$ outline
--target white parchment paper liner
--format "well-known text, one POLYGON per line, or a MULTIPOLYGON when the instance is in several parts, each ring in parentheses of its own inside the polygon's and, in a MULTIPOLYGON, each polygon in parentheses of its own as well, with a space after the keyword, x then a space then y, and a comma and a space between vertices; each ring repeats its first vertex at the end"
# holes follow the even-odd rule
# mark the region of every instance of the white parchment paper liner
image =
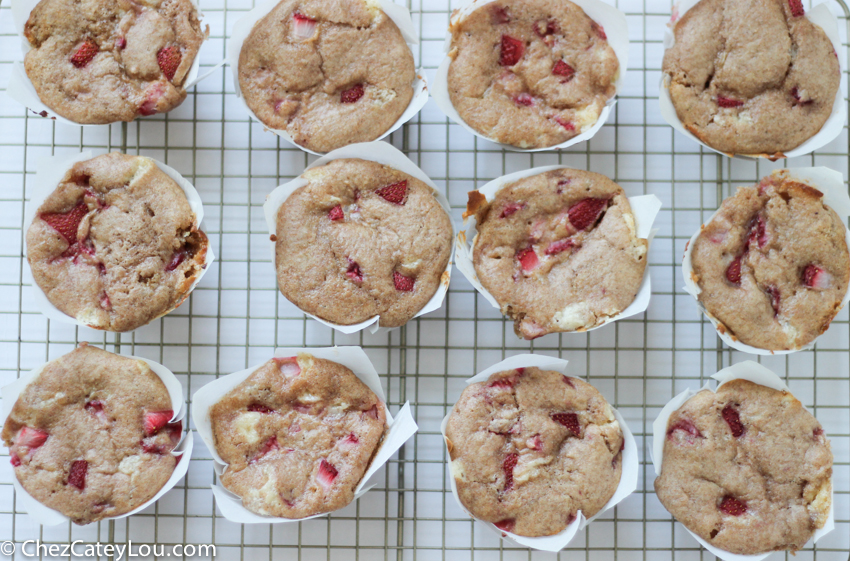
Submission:
MULTIPOLYGON (((237 20, 233 27, 232 33, 227 43, 227 63, 231 69, 236 97, 253 120, 263 125, 265 129, 272 132, 291 144, 306 152, 316 155, 324 155, 324 152, 317 152, 296 143, 286 130, 271 128, 263 123, 249 107, 241 94, 238 72, 240 55, 243 43, 251 32, 255 24, 279 4, 281 0, 266 0, 237 20)), ((420 68, 416 73, 413 85, 413 96, 407 108, 393 125, 375 140, 380 140, 388 136, 414 117, 428 101, 428 86, 424 71, 420 68)), ((419 40, 409 12, 406 7, 396 4, 391 0, 373 0, 379 4, 382 11, 396 24, 409 47, 419 44, 419 40)))
MULTIPOLYGON (((32 82, 27 75, 23 63, 23 58, 32 48, 24 34, 24 29, 32 11, 41 0, 12 0, 11 9, 15 30, 21 42, 21 59, 13 62, 10 79, 6 91, 8 96, 36 113, 46 112, 45 116, 62 123, 78 126, 103 126, 99 125, 78 123, 59 115, 41 101, 32 82)), ((211 73, 209 72, 198 78, 200 66, 200 48, 184 81, 183 89, 187 91, 211 73)), ((191 0, 194 7, 198 9, 197 0, 191 0)), ((198 15, 201 19, 203 14, 198 11, 198 15)))
MULTIPOLYGON (((190 433, 182 432, 180 441, 172 452, 173 456, 182 456, 175 467, 170 478, 153 498, 129 512, 115 517, 104 518, 103 521, 125 518, 141 511, 154 503, 177 484, 187 473, 193 446, 193 439, 190 433)), ((12 481, 21 505, 34 521, 45 526, 52 526, 69 522, 70 518, 38 501, 25 490, 16 477, 12 481)), ((131 358, 145 362, 164 384, 172 401, 172 410, 176 413, 170 422, 183 421, 186 414, 186 409, 181 384, 170 370, 160 364, 145 358, 121 354, 120 356, 131 358)), ((2 397, 2 421, 0 425, 4 424, 20 394, 26 387, 39 376, 47 364, 45 363, 19 378, 14 382, 0 389, 2 397)), ((184 428, 188 425, 184 422, 184 428)))
MULTIPOLYGON (((384 438, 369 467, 355 490, 354 500, 358 499, 375 485, 366 486, 369 480, 418 429, 410 410, 409 402, 405 403, 394 419, 390 413, 378 374, 365 352, 359 346, 314 348, 287 347, 275 349, 274 357, 288 357, 303 353, 311 354, 315 357, 336 362, 347 367, 375 393, 384 406, 388 426, 384 438)), ((225 394, 241 383, 265 363, 228 375, 207 384, 192 396, 192 417, 196 429, 212 455, 216 474, 220 477, 226 470, 228 466, 217 453, 214 442, 209 409, 223 398, 225 394)), ((330 514, 324 513, 297 519, 263 516, 250 511, 243 506, 240 498, 220 484, 211 484, 212 491, 222 515, 230 521, 243 524, 296 522, 330 514)))
MULTIPOLYGON (((31 192, 31 199, 26 203, 23 233, 24 237, 35 217, 38 209, 49 195, 53 193, 68 170, 76 163, 94 158, 95 154, 90 150, 71 156, 54 156, 46 157, 39 163, 31 192)), ((28 260, 24 260, 26 264, 23 274, 24 282, 33 285, 32 297, 38 310, 50 320, 96 329, 66 314, 53 305, 35 281, 28 260)), ((165 173, 179 185, 185 194, 195 217, 195 226, 199 228, 204 216, 204 210, 200 196, 195 187, 176 170, 157 160, 149 158, 165 173)), ((175 306, 151 321, 166 315, 181 305, 195 288, 209 269, 215 258, 211 243, 208 245, 204 267, 182 300, 175 306)), ((98 151, 98 156, 106 151, 98 151)))
MULTIPOLYGON (((353 144, 334 150, 311 164, 304 171, 325 165, 334 160, 352 158, 361 159, 376 162, 403 172, 420 180, 433 189, 437 200, 447 214, 452 224, 453 235, 456 231, 448 200, 426 174, 401 152, 386 142, 372 141, 374 142, 353 144)), ((270 236, 276 236, 277 228, 277 214, 280 207, 293 192, 308 183, 303 177, 303 171, 301 176, 274 189, 267 197, 263 208, 270 236)), ((454 253, 453 249, 435 294, 413 317, 418 317, 440 308, 447 292, 450 280, 454 253)), ((349 325, 340 325, 332 323, 302 310, 308 316, 323 324, 346 334, 352 334, 368 327, 371 334, 376 334, 379 330, 388 331, 392 329, 379 327, 379 316, 375 316, 357 324, 349 325)), ((272 265, 276 266, 275 242, 271 242, 272 265)))
MULTIPOLYGON (((444 46, 445 58, 436 71, 436 76, 432 85, 431 94, 438 106, 451 120, 460 125, 475 136, 496 144, 503 149, 519 152, 537 152, 563 149, 581 142, 591 139, 606 122, 616 103, 616 95, 610 99, 602 110, 596 122, 578 135, 563 143, 547 147, 526 149, 501 143, 478 132, 468 125, 460 116, 451 101, 448 88, 448 70, 453 59, 448 55, 451 48, 452 34, 448 30, 444 46)), ((607 40, 617 56, 619 64, 619 73, 615 83, 617 93, 622 92, 628 67, 629 45, 627 21, 624 13, 614 7, 599 0, 571 0, 577 5, 594 21, 602 26, 607 36, 607 40)), ((450 22, 451 26, 458 25, 460 21, 474 11, 496 0, 473 0, 453 12, 450 22)))
MULTIPOLYGON (((456 239, 456 266, 470 282, 494 308, 500 309, 498 302, 481 283, 473 264, 473 250, 477 237, 477 219, 473 214, 464 220, 465 230, 460 231, 456 239)), ((628 198, 635 221, 637 237, 648 240, 647 255, 656 231, 652 229, 652 225, 662 205, 660 200, 653 194, 628 198)), ((601 324, 581 332, 587 332, 600 328, 609 323, 644 312, 649 305, 651 294, 650 268, 647 264, 639 291, 630 305, 619 314, 608 318, 601 324)), ((567 166, 558 165, 534 168, 503 176, 484 185, 478 190, 490 203, 501 188, 521 179, 559 169, 571 169, 567 166)), ((565 333, 576 333, 580 331, 564 332, 565 333)))
MULTIPOLYGON (((710 377, 720 382, 715 390, 711 390, 709 381, 697 392, 689 388, 679 394, 666 404, 652 425, 653 435, 652 447, 650 451, 653 464, 657 476, 661 475, 664 445, 670 416, 699 391, 705 390, 716 391, 724 384, 733 380, 742 379, 780 391, 785 391, 793 395, 789 388, 775 373, 758 363, 751 361, 743 361, 719 371, 710 377)), ((718 548, 710 544, 685 527, 688 532, 704 547, 712 554, 725 561, 761 561, 774 552, 753 555, 734 554, 718 548)), ((817 542, 820 538, 834 530, 834 497, 832 497, 830 512, 823 528, 815 531, 812 542, 817 542)))
MULTIPOLYGON (((833 45, 839 61, 841 80, 830 116, 819 131, 796 148, 785 152, 783 157, 790 158, 805 155, 824 146, 836 138, 842 131, 846 118, 846 108, 844 99, 846 94, 846 85, 843 78, 846 68, 845 52, 841 45, 837 19, 828 8, 825 2, 805 12, 805 17, 822 28, 833 45)), ((699 144, 717 153, 732 157, 778 159, 768 154, 731 154, 714 149, 703 142, 684 127, 677 114, 669 93, 669 77, 662 73, 659 88, 659 102, 661 114, 665 121, 677 131, 699 144)), ((700 0, 682 0, 674 5, 672 19, 665 32, 664 41, 665 52, 675 43, 673 29, 676 22, 700 0)))
MULTIPOLYGON (((841 173, 825 167, 812 167, 810 168, 790 168, 775 171, 772 175, 792 178, 816 188, 824 194, 824 202, 838 214, 845 226, 845 241, 850 248, 850 231, 846 226, 847 219, 850 215, 850 200, 841 173)), ((754 347, 743 343, 724 330, 719 329, 721 323, 705 309, 697 297, 702 291, 692 277, 693 270, 691 256, 695 241, 702 230, 702 226, 691 238, 687 244, 683 259, 682 270, 685 283, 684 290, 693 296, 699 309, 709 320, 715 328, 718 335, 726 345, 741 351, 758 355, 783 355, 813 348, 819 336, 808 344, 794 350, 771 350, 754 347)), ((848 290, 841 302, 840 309, 845 307, 850 301, 850 290, 848 290)), ((713 220, 719 209, 706 222, 713 220)))
MULTIPOLYGON (((625 445, 622 456, 622 471, 619 484, 613 496, 597 514, 587 520, 580 509, 576 514, 576 519, 561 533, 551 536, 533 538, 521 536, 501 530, 491 523, 480 520, 467 510, 459 498, 455 479, 451 471, 451 457, 447 449, 447 467, 453 496, 461 509, 509 542, 541 551, 558 552, 568 545, 577 533, 605 512, 618 504, 637 489, 639 469, 639 460, 636 442, 627 424, 617 409, 612 406, 612 411, 621 428, 624 437, 625 445)), ((532 367, 560 372, 566 376, 567 360, 542 355, 520 354, 508 358, 482 371, 466 381, 466 386, 487 380, 492 374, 517 368, 532 367)), ((441 422, 441 433, 446 443, 446 427, 454 406, 441 422)))

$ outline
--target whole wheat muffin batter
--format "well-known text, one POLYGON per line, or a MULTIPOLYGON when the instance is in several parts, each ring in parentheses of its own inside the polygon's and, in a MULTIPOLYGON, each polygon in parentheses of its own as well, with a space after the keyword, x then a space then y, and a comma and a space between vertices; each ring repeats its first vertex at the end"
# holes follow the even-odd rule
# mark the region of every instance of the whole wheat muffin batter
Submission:
POLYGON ((182 189, 149 158, 111 153, 74 164, 54 191, 39 208, 26 234, 27 256, 36 283, 53 305, 66 314, 93 328, 120 332, 133 330, 171 311, 182 303, 205 265, 208 239, 197 227, 196 218, 182 189))
POLYGON ((674 26, 675 44, 664 54, 663 71, 670 81, 669 92, 679 118, 687 129, 712 148, 732 154, 764 154, 784 158, 782 152, 794 149, 819 131, 831 113, 839 85, 840 76, 838 59, 832 44, 822 29, 805 18, 801 0, 702 0, 687 12, 674 26))
POLYGON ((770 350, 797 349, 809 343, 825 331, 839 310, 850 280, 850 260, 843 222, 833 210, 824 204, 822 193, 811 186, 792 180, 782 171, 765 178, 756 186, 739 188, 736 194, 723 202, 716 216, 704 226, 692 249, 692 277, 702 291, 698 297, 707 312, 721 323, 720 328, 747 345, 770 350))
POLYGON ((452 410, 446 428, 446 438, 450 453, 450 466, 461 502, 475 517, 494 524, 502 530, 523 536, 536 537, 560 533, 573 521, 580 510, 586 518, 594 516, 610 499, 618 487, 622 470, 622 452, 624 441, 621 429, 605 399, 594 387, 578 379, 566 377, 557 372, 530 367, 496 373, 486 381, 468 386, 452 410))
POLYGON ((25 69, 43 103, 59 115, 80 124, 103 124, 134 119, 138 116, 170 111, 185 99, 184 82, 208 30, 202 30, 196 9, 189 0, 113 0, 41 0, 32 12, 25 26, 25 35, 32 48, 25 57, 25 69))
POLYGON ((327 152, 348 144, 375 140, 388 130, 406 110, 412 98, 415 69, 412 54, 396 24, 371 0, 282 0, 270 13, 257 22, 243 44, 239 60, 239 84, 246 103, 263 124, 273 129, 286 130, 297 144, 318 152, 327 152))
POLYGON ((572 169, 560 169, 525 178, 501 188, 489 205, 478 191, 470 193, 466 216, 476 214, 478 233, 474 241, 473 262, 479 280, 501 305, 501 311, 515 321, 515 330, 518 336, 531 339, 553 332, 586 330, 623 311, 634 299, 641 285, 646 264, 647 241, 636 237, 635 222, 628 200, 620 186, 600 174, 572 169))
POLYGON ((661 474, 655 481, 655 490, 660 501, 677 520, 709 543, 729 552, 749 555, 779 550, 797 551, 825 524, 831 507, 831 483, 833 456, 820 424, 792 395, 744 380, 735 380, 722 385, 716 393, 703 389, 673 413, 668 421, 661 474))
POLYGON ((295 357, 271 359, 229 392, 209 410, 216 450, 221 458, 229 464, 221 478, 222 484, 240 497, 245 508, 262 515, 287 518, 300 518, 339 509, 349 504, 381 441, 386 427, 385 408, 376 395, 347 368, 340 364, 302 353, 295 357))
POLYGON ((449 56, 453 59, 448 72, 448 90, 453 105, 464 122, 481 134, 495 141, 523 148, 542 148, 562 143, 593 127, 609 98, 616 93, 615 83, 620 71, 618 59, 609 44, 604 29, 585 14, 581 8, 567 0, 499 0, 481 7, 451 26, 452 42, 449 56))
POLYGON ((130 512, 152 498, 168 481, 179 459, 170 453, 182 437, 182 422, 170 422, 174 414, 170 397, 164 383, 143 361, 124 357, 87 346, 84 342, 79 348, 47 364, 39 375, 21 393, 3 427, 2 439, 9 448, 15 475, 26 491, 42 504, 67 516, 81 525, 130 512))
POLYGON ((309 183, 290 194, 277 213, 276 264, 278 284, 284 296, 303 310, 335 324, 353 325, 380 314, 380 326, 395 327, 405 324, 432 298, 441 283, 451 254, 452 228, 450 218, 438 201, 432 188, 407 174, 375 162, 356 159, 341 159, 305 172, 302 176, 309 183))

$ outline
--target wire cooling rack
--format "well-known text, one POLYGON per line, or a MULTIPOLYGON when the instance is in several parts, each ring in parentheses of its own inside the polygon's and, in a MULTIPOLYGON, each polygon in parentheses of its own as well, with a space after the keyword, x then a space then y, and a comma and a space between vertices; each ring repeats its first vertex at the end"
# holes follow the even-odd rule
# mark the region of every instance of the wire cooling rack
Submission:
MULTIPOLYGON (((9 459, 0 458, 0 540, 64 543, 72 540, 158 544, 217 544, 217 559, 324 560, 489 560, 552 559, 556 556, 509 545, 461 512, 451 495, 439 425, 471 375, 512 354, 534 352, 569 359, 568 374, 588 379, 621 411, 638 440, 642 460, 638 491, 580 533, 558 559, 712 559, 666 512, 653 493, 654 472, 648 458, 649 427, 663 404, 686 387, 697 387, 719 368, 752 357, 724 348, 683 287, 680 264, 686 240, 738 185, 752 183, 780 166, 826 165, 848 175, 848 131, 814 155, 781 162, 730 160, 702 148, 676 133, 660 119, 656 97, 670 0, 620 0, 616 5, 627 14, 631 43, 628 75, 612 118, 591 141, 561 152, 528 154, 505 152, 451 124, 431 100, 419 116, 390 138, 446 192, 458 222, 469 191, 502 174, 542 165, 562 164, 607 174, 632 195, 654 193, 664 204, 649 259, 654 292, 648 312, 587 334, 551 335, 530 343, 516 339, 511 326, 455 271, 444 307, 388 334, 344 336, 304 316, 277 293, 262 208, 263 199, 274 187, 295 177, 314 159, 252 123, 235 98, 230 71, 222 68, 200 83, 176 111, 132 123, 83 128, 61 125, 35 115, 0 94, 0 384, 5 385, 42 362, 64 354, 83 341, 117 352, 136 354, 165 364, 177 374, 188 396, 213 378, 268 360, 275 346, 361 345, 382 375, 393 412, 409 400, 421 430, 376 477, 377 486, 359 501, 329 516, 295 524, 243 526, 226 521, 217 511, 209 486, 215 479, 210 455, 198 437, 188 476, 156 504, 131 518, 85 526, 41 527, 31 521, 14 495, 9 459), (118 150, 157 158, 176 168, 197 186, 206 207, 204 227, 219 258, 187 302, 168 316, 130 334, 114 335, 48 321, 33 307, 32 287, 23 281, 23 212, 33 174, 42 156, 76 153, 83 149, 118 150)), ((826 427, 835 456, 835 531, 795 558, 847 561, 850 548, 850 326, 845 308, 813 351, 759 359, 783 378, 826 427)), ((442 48, 450 11, 449 0, 406 0, 421 37, 415 57, 431 79, 443 56, 442 48)), ((225 39, 234 22, 252 7, 252 0, 201 0, 201 6, 212 35, 201 51, 203 70, 215 66, 225 55, 225 39)), ((12 61, 20 57, 6 0, 0 8, 0 84, 7 83, 12 61)), ((846 45, 848 10, 843 2, 830 0, 846 45)))

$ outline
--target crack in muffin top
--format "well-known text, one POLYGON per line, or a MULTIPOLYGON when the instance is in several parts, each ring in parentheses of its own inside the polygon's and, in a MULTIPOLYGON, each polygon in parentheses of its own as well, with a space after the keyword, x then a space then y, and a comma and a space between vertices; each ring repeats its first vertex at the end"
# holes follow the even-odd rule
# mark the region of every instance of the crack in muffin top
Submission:
POLYGON ((349 144, 376 140, 394 124, 407 108, 412 98, 415 73, 413 56, 396 24, 380 8, 375 0, 283 0, 257 23, 243 44, 240 54, 238 72, 240 89, 249 108, 267 127, 287 131, 298 145, 320 152, 327 152, 349 144))
POLYGON ((182 436, 182 421, 170 422, 174 414, 171 398, 161 379, 142 361, 117 355, 83 344, 79 348, 47 364, 42 371, 20 394, 3 428, 2 439, 10 449, 11 462, 17 478, 26 491, 42 504, 67 516, 80 525, 127 513, 147 502, 167 483, 179 459, 171 454, 182 436))
POLYGON ((309 183, 294 191, 280 207, 277 214, 276 265, 278 284, 282 293, 302 310, 339 325, 353 325, 379 315, 381 326, 394 327, 406 324, 433 296, 441 284, 450 257, 453 232, 450 218, 437 199, 434 189, 412 176, 375 162, 357 159, 340 159, 307 171, 302 176, 309 183))
POLYGON ((817 133, 831 114, 840 82, 839 62, 834 47, 823 30, 805 17, 800 0, 701 0, 676 23, 674 28, 675 44, 664 54, 663 71, 669 79, 670 96, 679 118, 687 129, 702 141, 716 150, 733 154, 763 154, 776 158, 797 147, 817 133))
POLYGON ((836 213, 824 203, 822 193, 813 187, 796 181, 779 172, 765 178, 756 186, 739 188, 735 195, 724 200, 717 214, 703 227, 692 248, 692 277, 701 290, 698 299, 725 331, 745 344, 768 350, 789 350, 802 348, 826 330, 839 310, 850 281, 850 252, 847 247, 845 226, 836 213))
POLYGON ((604 507, 618 487, 622 471, 622 451, 625 443, 621 429, 607 401, 594 387, 579 379, 567 377, 558 372, 529 367, 495 373, 487 381, 468 385, 449 415, 445 433, 450 455, 450 466, 461 502, 475 517, 494 524, 504 531, 530 537, 554 535, 564 530, 581 511, 586 518, 592 517, 604 507))
POLYGON ((831 484, 833 457, 821 425, 791 394, 739 379, 725 383, 715 392, 704 390, 692 397, 670 416, 664 445, 662 473, 655 481, 655 489, 661 503, 677 520, 709 543, 729 552, 748 555, 780 550, 798 551, 813 535, 815 530, 824 526, 831 508, 831 484))
POLYGON ((501 311, 515 321, 515 331, 521 338, 532 339, 552 332, 582 331, 600 324, 623 311, 635 298, 643 279, 646 263, 647 240, 637 238, 634 217, 624 192, 617 184, 602 175, 580 170, 560 169, 525 178, 502 187, 489 204, 478 191, 471 192, 466 215, 476 214, 478 231, 473 248, 473 264, 480 282, 500 304, 501 311))
POLYGON ((287 518, 299 518, 341 509, 353 500, 355 490, 368 468, 382 440, 386 426, 386 415, 383 403, 351 370, 340 364, 302 353, 295 357, 275 358, 263 365, 211 407, 209 411, 216 451, 228 465, 221 478, 222 484, 240 497, 245 508, 259 514, 287 518))
POLYGON ((171 311, 183 302, 205 266, 208 239, 195 223, 196 217, 181 187, 149 158, 115 153, 102 155, 74 164, 39 208, 26 234, 27 256, 36 283, 51 303, 62 312, 93 328, 121 332, 133 330, 171 311))
POLYGON ((202 30, 197 11, 189 0, 41 0, 33 10, 26 24, 24 33, 32 48, 26 55, 24 61, 26 72, 42 102, 59 115, 80 124, 106 124, 169 111, 180 104, 186 97, 184 82, 208 30, 202 30))
POLYGON ((448 90, 453 105, 464 122, 481 134, 495 141, 523 148, 541 148, 563 143, 587 130, 595 124, 607 102, 616 92, 615 82, 619 74, 619 63, 602 27, 587 16, 581 8, 567 0, 500 0, 479 8, 452 25, 451 63, 448 72, 448 90))

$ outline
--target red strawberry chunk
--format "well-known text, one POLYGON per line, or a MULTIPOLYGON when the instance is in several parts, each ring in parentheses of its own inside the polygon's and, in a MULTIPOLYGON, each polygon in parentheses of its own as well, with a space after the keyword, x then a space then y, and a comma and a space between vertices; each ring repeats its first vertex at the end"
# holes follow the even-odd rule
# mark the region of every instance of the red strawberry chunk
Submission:
POLYGON ((587 198, 580 201, 569 208, 568 213, 569 220, 574 227, 578 230, 586 230, 593 226, 606 208, 608 203, 609 199, 605 198, 587 198))
POLYGON ((397 291, 408 292, 412 292, 414 288, 415 278, 409 277, 402 275, 396 271, 393 271, 393 282, 395 287, 397 291))
MULTIPOLYGON (((698 438, 702 438, 703 436, 696 426, 694 425, 692 421, 685 419, 681 419, 668 428, 667 435, 671 440, 677 430, 683 432, 692 437, 698 438)), ((690 443, 694 440, 691 438, 686 438, 690 443)))
POLYGON ((281 372, 286 377, 293 377, 297 376, 301 373, 301 369, 297 361, 297 357, 275 357, 274 360, 281 372))
POLYGON ((507 8, 503 6, 494 6, 492 9, 492 22, 495 24, 505 24, 510 22, 510 17, 508 13, 507 8))
POLYGON ((518 460, 518 454, 514 453, 511 453, 506 455, 505 459, 503 461, 502 468, 505 475, 505 482, 504 491, 510 490, 513 486, 513 471, 517 464, 518 460))
POLYGON ((12 453, 10 460, 11 465, 14 467, 18 467, 23 464, 22 463, 20 459, 17 455, 13 454, 12 453))
POLYGON ((552 413, 552 420, 559 424, 563 425, 568 428, 570 432, 576 436, 581 437, 581 425, 579 422, 577 413, 552 413))
POLYGON ((279 450, 280 446, 275 435, 266 440, 255 456, 249 460, 249 463, 254 463, 258 461, 263 457, 273 451, 279 450))
POLYGON ((352 432, 344 439, 344 442, 352 444, 357 444, 359 441, 358 437, 352 432))
POLYGON ((70 56, 70 62, 77 68, 83 68, 92 60, 99 51, 99 47, 93 40, 87 39, 83 44, 79 46, 75 52, 70 56))
POLYGON ((293 32, 295 36, 302 40, 310 39, 314 35, 317 23, 315 19, 306 16, 298 12, 294 12, 292 16, 293 32))
POLYGON ((522 41, 506 35, 502 35, 501 39, 500 62, 501 66, 513 66, 518 63, 524 54, 525 50, 525 43, 522 41))
POLYGON ((568 79, 573 77, 575 73, 575 69, 562 60, 558 60, 555 64, 552 71, 553 75, 561 76, 568 79))
POLYGON ((512 215, 526 206, 525 203, 520 204, 516 203, 511 203, 505 206, 500 215, 500 218, 504 218, 508 217, 512 215))
POLYGON ((513 532, 515 525, 515 519, 504 519, 494 523, 496 527, 505 532, 513 532))
POLYGON ((362 272, 358 264, 350 259, 349 260, 349 265, 345 274, 348 278, 357 283, 361 283, 363 281, 363 277, 362 272))
POLYGON ((718 506, 718 509, 725 514, 732 516, 740 516, 746 513, 747 509, 746 503, 730 495, 726 495, 722 499, 718 506))
POLYGON ((328 218, 333 221, 343 220, 345 217, 344 212, 342 209, 341 205, 336 205, 330 210, 328 214, 328 218))
POLYGON ((86 403, 85 409, 99 419, 103 421, 108 420, 106 414, 104 410, 104 405, 102 401, 98 400, 93 400, 86 403))
POLYGON ((529 247, 517 253, 517 257, 523 271, 531 271, 535 269, 539 266, 539 260, 533 248, 529 247))
POLYGON ((44 213, 38 217, 45 222, 62 236, 70 245, 77 241, 77 232, 80 224, 83 218, 89 211, 88 207, 85 203, 80 202, 72 209, 65 213, 44 213))
POLYGON ((552 119, 564 128, 569 131, 575 131, 576 128, 574 123, 559 116, 554 116, 552 119))
POLYGON ((537 20, 533 25, 533 29, 538 36, 543 37, 557 33, 559 29, 557 22, 553 20, 537 20))
POLYGON ((526 93, 522 93, 512 99, 517 105, 530 107, 534 105, 534 98, 530 94, 526 93))
POLYGON ((796 17, 800 17, 804 15, 805 11, 803 5, 802 0, 788 0, 789 5, 792 16, 796 17))
POLYGON ((408 184, 407 180, 405 180, 400 182, 389 185, 376 190, 377 194, 389 202, 395 204, 403 206, 405 202, 406 193, 408 184))
POLYGON ((272 413, 273 409, 261 404, 257 403, 252 403, 246 408, 250 412, 257 412, 266 414, 268 413, 272 413))
POLYGON ((730 108, 739 107, 744 105, 743 101, 730 98, 722 96, 717 96, 717 102, 718 106, 722 108, 730 108))
POLYGON ((759 213, 752 222, 750 228, 750 233, 747 242, 747 247, 755 244, 758 248, 762 248, 767 243, 768 239, 766 228, 766 222, 763 216, 759 213))
POLYGON ((780 293, 777 287, 773 286, 767 286, 764 290, 769 297, 771 302, 772 307, 776 317, 780 312, 780 293))
POLYGON ((727 268, 725 274, 727 280, 734 285, 739 286, 741 285, 741 266, 742 256, 738 256, 733 260, 727 268))
POLYGON ((607 40, 607 35, 604 30, 602 26, 595 22, 591 22, 591 26, 593 30, 597 35, 600 39, 607 40))
POLYGON ((726 405, 722 411, 722 416, 728 425, 732 434, 736 439, 743 435, 745 431, 745 427, 740 420, 739 412, 731 405, 726 405))
POLYGON ((180 249, 173 254, 168 264, 166 265, 165 270, 169 272, 176 270, 180 266, 187 256, 187 251, 184 249, 180 249))
POLYGON ((529 438, 526 442, 526 446, 531 449, 536 450, 542 450, 543 444, 542 440, 538 434, 534 436, 529 438))
POLYGON ((170 81, 173 79, 180 64, 182 59, 181 49, 175 45, 170 45, 162 48, 157 54, 157 62, 165 77, 170 81))
POLYGON ((333 483, 338 474, 337 469, 331 464, 324 459, 322 459, 319 465, 317 476, 317 481, 327 490, 333 483))
POLYGON ((88 462, 84 460, 77 460, 72 462, 68 477, 68 484, 80 490, 84 490, 87 472, 88 462))
POLYGON ((42 446, 47 439, 49 435, 46 431, 25 426, 19 431, 15 444, 18 446, 23 446, 32 449, 42 446))
POLYGON ((346 90, 342 91, 340 95, 340 99, 342 103, 354 103, 361 99, 365 92, 363 84, 357 84, 352 87, 346 90))
POLYGON ((115 39, 114 44, 115 48, 119 50, 124 49, 126 46, 126 38, 122 36, 120 36, 115 39))
POLYGON ((545 253, 547 255, 555 255, 563 252, 577 245, 575 243, 572 239, 568 238, 553 242, 546 248, 545 253))
POLYGON ((812 288, 825 289, 830 288, 832 276, 817 265, 809 264, 804 268, 802 275, 802 281, 804 285, 812 288))
POLYGON ((149 436, 156 434, 170 421, 174 414, 173 410, 163 410, 165 411, 149 412, 145 413, 144 418, 144 426, 145 434, 149 436))
POLYGON ((488 385, 488 387, 502 389, 509 389, 513 388, 515 384, 515 380, 509 377, 506 378, 498 379, 488 385))

